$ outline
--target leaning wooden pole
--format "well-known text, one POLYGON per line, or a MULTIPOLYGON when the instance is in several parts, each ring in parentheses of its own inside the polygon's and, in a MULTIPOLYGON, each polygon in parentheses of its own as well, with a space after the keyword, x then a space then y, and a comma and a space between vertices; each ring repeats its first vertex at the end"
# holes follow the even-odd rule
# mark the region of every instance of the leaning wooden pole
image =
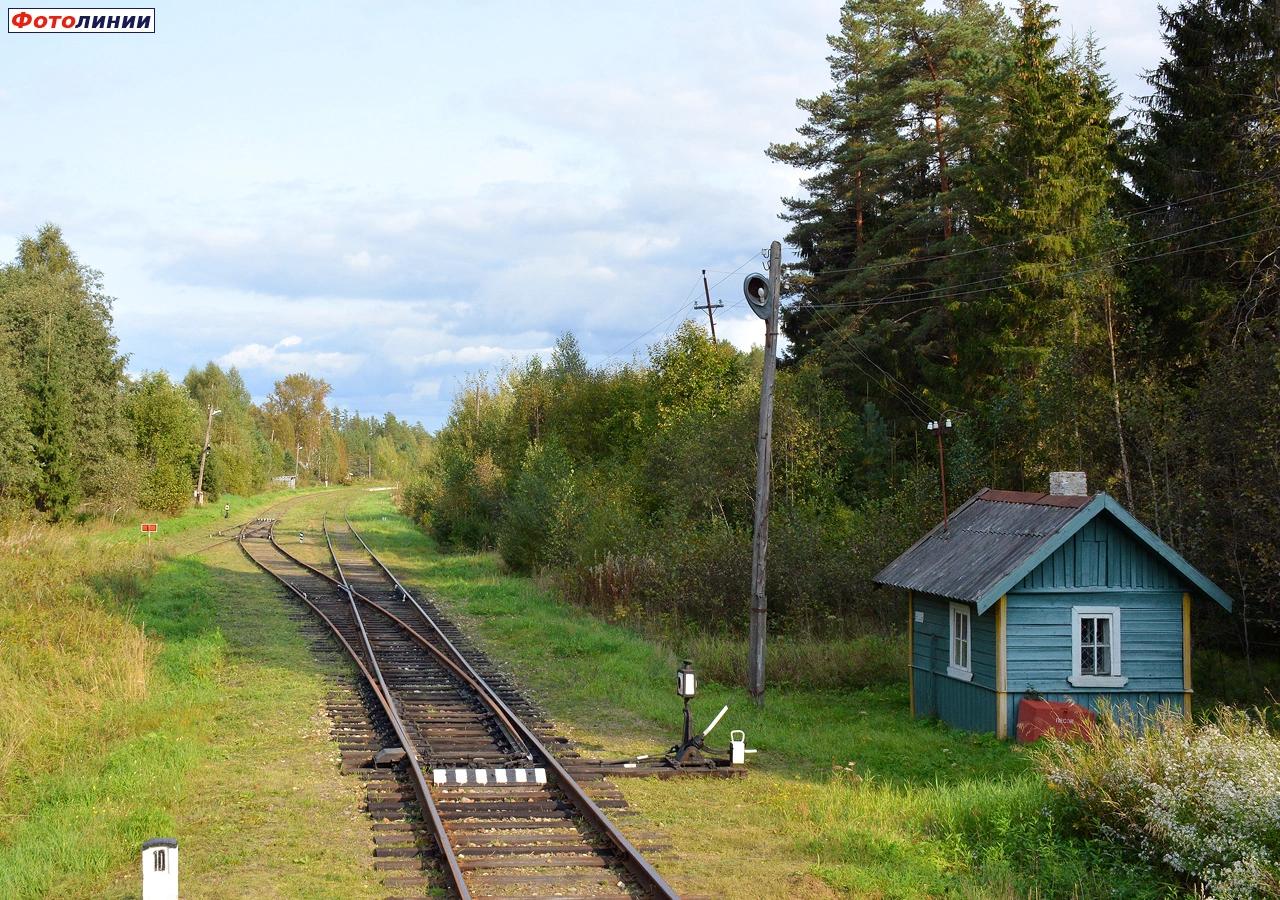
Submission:
POLYGON ((780 306, 781 244, 775 240, 770 247, 769 268, 770 312, 766 322, 766 334, 757 444, 757 471, 753 528, 753 545, 748 674, 749 692, 758 705, 763 705, 765 686, 765 648, 767 624, 766 569, 768 542, 768 519, 771 470, 772 416, 780 306))

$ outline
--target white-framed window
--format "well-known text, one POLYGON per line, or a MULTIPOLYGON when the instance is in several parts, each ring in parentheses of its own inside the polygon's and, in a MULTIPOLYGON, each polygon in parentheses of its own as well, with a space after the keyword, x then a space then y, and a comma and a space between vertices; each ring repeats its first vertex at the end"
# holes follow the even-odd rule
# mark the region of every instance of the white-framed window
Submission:
POLYGON ((949 606, 949 640, 950 652, 948 670, 948 676, 966 681, 972 680, 971 645, 971 608, 966 604, 952 602, 949 606))
POLYGON ((1073 661, 1072 674, 1068 680, 1076 687, 1123 687, 1128 679, 1122 674, 1120 609, 1116 607, 1072 607, 1072 643, 1073 661))

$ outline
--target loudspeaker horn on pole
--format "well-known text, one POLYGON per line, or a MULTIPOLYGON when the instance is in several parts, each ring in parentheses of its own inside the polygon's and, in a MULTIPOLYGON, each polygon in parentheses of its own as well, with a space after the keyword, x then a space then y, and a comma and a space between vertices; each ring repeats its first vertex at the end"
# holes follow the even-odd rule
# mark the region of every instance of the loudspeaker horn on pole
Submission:
POLYGON ((745 278, 743 288, 746 299, 753 312, 760 318, 766 320, 770 318, 776 298, 772 297, 768 280, 764 275, 757 273, 752 273, 745 278))

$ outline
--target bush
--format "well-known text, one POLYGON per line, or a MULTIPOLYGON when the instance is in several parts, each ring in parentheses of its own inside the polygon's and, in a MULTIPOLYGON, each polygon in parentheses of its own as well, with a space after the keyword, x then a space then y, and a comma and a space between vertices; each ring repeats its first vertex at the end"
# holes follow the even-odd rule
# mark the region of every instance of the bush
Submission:
POLYGON ((505 498, 502 472, 487 452, 473 459, 455 448, 446 446, 426 471, 413 478, 401 494, 401 509, 423 527, 444 547, 486 550, 493 547, 501 508, 505 498))
POLYGON ((1140 722, 1125 721, 1104 709, 1092 741, 1076 743, 1050 739, 1039 753, 1039 762, 1051 784, 1061 789, 1078 826, 1126 845, 1199 884, 1207 895, 1218 898, 1243 898, 1280 895, 1280 743, 1263 722, 1242 711, 1223 706, 1203 725, 1194 725, 1176 711, 1166 708, 1140 722))
POLYGON ((189 471, 184 467, 162 463, 153 468, 143 480, 140 502, 145 509, 161 511, 171 514, 177 514, 187 507, 191 501, 194 485, 189 471))
POLYGON ((516 571, 530 572, 556 561, 574 545, 578 517, 572 464, 562 445, 554 441, 531 444, 527 449, 520 474, 516 478, 498 530, 498 549, 505 563, 516 571))

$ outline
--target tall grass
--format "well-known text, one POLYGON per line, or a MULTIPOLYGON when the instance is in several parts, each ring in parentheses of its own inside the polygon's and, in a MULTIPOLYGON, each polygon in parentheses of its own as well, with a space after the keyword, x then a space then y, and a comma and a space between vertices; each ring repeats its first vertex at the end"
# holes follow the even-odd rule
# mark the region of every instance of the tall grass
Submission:
POLYGON ((138 596, 144 579, 155 567, 150 548, 92 541, 68 528, 26 525, 0 533, 0 723, 0 806, 17 780, 58 765, 57 747, 110 703, 141 698, 146 692, 152 652, 143 630, 123 615, 120 609, 138 596))
MULTIPOLYGON (((907 668, 906 636, 886 636, 872 634, 859 637, 826 639, 786 636, 772 637, 767 644, 767 661, 770 683, 780 687, 803 687, 813 689, 852 689, 903 682, 907 668)), ((735 685, 744 681, 747 668, 747 640, 725 636, 701 635, 672 645, 677 654, 696 660, 703 678, 726 685, 735 685)))
POLYGON ((89 731, 110 732, 110 707, 142 699, 148 690, 161 646, 150 639, 131 608, 160 564, 175 549, 168 540, 184 533, 201 545, 203 529, 219 529, 295 493, 269 492, 246 498, 224 495, 220 500, 230 505, 233 519, 223 520, 221 503, 187 511, 162 523, 162 539, 152 540, 140 534, 136 524, 125 526, 104 519, 56 526, 30 522, 0 521, 0 839, 4 834, 4 812, 22 801, 21 785, 62 765, 70 740, 89 731))
POLYGON ((1145 868, 1128 865, 1115 850, 1100 842, 1077 838, 1050 812, 1051 798, 1043 780, 1030 774, 925 785, 894 785, 864 778, 849 768, 839 770, 823 789, 803 792, 786 814, 795 827, 809 832, 808 848, 820 861, 817 868, 826 883, 851 896, 916 897, 951 896, 976 897, 1161 897, 1165 891, 1145 868))

